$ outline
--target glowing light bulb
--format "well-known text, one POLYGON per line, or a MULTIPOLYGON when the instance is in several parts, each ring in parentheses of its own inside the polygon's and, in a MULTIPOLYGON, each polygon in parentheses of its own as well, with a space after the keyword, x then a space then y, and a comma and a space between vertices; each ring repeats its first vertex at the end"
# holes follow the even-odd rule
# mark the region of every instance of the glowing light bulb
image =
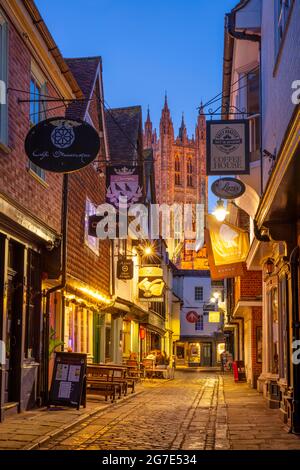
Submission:
POLYGON ((227 214, 229 214, 229 213, 224 206, 224 201, 221 199, 220 198, 217 202, 217 206, 213 214, 219 222, 223 222, 225 219, 227 214))

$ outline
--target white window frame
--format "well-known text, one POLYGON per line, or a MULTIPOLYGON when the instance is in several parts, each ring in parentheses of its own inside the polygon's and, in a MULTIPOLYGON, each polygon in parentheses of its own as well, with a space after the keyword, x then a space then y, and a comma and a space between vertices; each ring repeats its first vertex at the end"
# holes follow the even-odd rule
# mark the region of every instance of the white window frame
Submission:
POLYGON ((194 293, 195 301, 202 302, 203 302, 204 295, 204 291, 203 286, 195 286, 194 293), (197 289, 200 289, 201 293, 202 291, 201 299, 197 298, 199 297, 197 294, 197 289))
POLYGON ((8 146, 8 104, 6 98, 7 83, 8 75, 8 22, 0 10, 0 49, 0 79, 2 83, 1 86, 1 96, 5 98, 5 102, 2 104, 0 104, 1 108, 0 113, 0 143, 8 146))
POLYGON ((89 217, 89 216, 96 215, 96 205, 91 202, 90 199, 86 198, 85 211, 85 231, 84 240, 85 244, 94 254, 98 256, 100 255, 99 248, 99 239, 94 237, 89 236, 88 231, 89 223, 88 225, 89 217))

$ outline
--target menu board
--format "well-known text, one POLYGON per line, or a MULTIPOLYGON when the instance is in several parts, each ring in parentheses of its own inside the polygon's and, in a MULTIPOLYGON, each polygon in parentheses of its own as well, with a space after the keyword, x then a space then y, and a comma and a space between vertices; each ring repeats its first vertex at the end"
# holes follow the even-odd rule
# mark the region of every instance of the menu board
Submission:
POLYGON ((86 354, 73 353, 57 352, 55 356, 55 361, 51 385, 49 405, 59 405, 73 407, 77 407, 78 410, 82 403, 85 407, 86 387, 86 378, 87 356, 86 354))

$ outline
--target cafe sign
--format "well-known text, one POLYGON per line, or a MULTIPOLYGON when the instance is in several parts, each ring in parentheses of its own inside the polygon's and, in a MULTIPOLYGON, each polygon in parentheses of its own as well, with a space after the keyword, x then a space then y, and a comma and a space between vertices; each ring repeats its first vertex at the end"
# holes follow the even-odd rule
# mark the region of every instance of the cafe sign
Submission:
POLYGON ((210 311, 209 314, 209 323, 220 323, 220 312, 210 311))
POLYGON ((120 280, 129 280, 133 279, 133 277, 134 265, 132 260, 124 259, 117 261, 117 278, 120 280))
POLYGON ((199 314, 195 311, 189 311, 186 315, 186 320, 190 323, 194 324, 198 322, 199 318, 199 314))
POLYGON ((139 269, 139 275, 138 287, 139 293, 139 300, 143 302, 163 302, 164 298, 163 294, 164 294, 165 283, 163 279, 163 269, 159 267, 151 266, 145 266, 139 269))
POLYGON ((249 120, 217 120, 207 122, 207 175, 231 175, 250 174, 249 155, 249 120))
POLYGON ((216 180, 212 185, 212 191, 218 198, 232 200, 230 199, 235 199, 241 197, 245 193, 246 189, 245 184, 241 181, 235 178, 226 177, 216 180))
POLYGON ((96 130, 89 124, 81 120, 68 119, 58 118, 52 118, 42 121, 32 128, 27 135, 25 142, 25 150, 28 157, 31 162, 44 170, 56 173, 68 173, 80 170, 94 161, 99 153, 100 147, 100 139, 96 130))

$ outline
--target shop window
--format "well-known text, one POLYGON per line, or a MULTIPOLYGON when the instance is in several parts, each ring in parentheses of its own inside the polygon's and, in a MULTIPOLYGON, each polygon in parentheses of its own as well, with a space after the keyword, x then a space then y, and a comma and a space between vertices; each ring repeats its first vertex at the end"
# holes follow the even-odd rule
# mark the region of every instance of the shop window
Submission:
POLYGON ((85 353, 91 356, 93 355, 93 312, 84 306, 74 302, 69 302, 69 303, 65 310, 65 328, 68 334, 66 347, 72 350, 72 352, 85 353))
POLYGON ((124 321, 123 324, 123 332, 122 336, 123 340, 123 355, 129 358, 131 351, 131 322, 127 321, 124 321))
POLYGON ((195 331, 202 331, 204 330, 204 326, 203 315, 200 315, 197 322, 195 324, 195 331))
POLYGON ((27 281, 27 305, 26 312, 25 335, 25 357, 28 359, 34 359, 38 360, 40 355, 39 352, 41 316, 41 299, 42 295, 41 288, 41 276, 40 255, 29 249, 28 254, 27 281))
POLYGON ((96 206, 88 199, 86 199, 85 216, 85 243, 98 257, 99 255, 99 240, 98 238, 89 236, 89 217, 93 215, 96 215, 96 206))
POLYGON ((269 335, 271 351, 270 358, 270 371, 276 375, 279 371, 279 337, 278 314, 278 291, 277 287, 273 287, 268 294, 269 318, 269 335))
POLYGON ((7 145, 8 141, 8 112, 6 90, 7 92, 7 78, 8 56, 8 25, 5 19, 0 12, 0 142, 7 145))
POLYGON ((203 287, 201 286, 196 286, 195 289, 195 301, 203 301, 203 287))

